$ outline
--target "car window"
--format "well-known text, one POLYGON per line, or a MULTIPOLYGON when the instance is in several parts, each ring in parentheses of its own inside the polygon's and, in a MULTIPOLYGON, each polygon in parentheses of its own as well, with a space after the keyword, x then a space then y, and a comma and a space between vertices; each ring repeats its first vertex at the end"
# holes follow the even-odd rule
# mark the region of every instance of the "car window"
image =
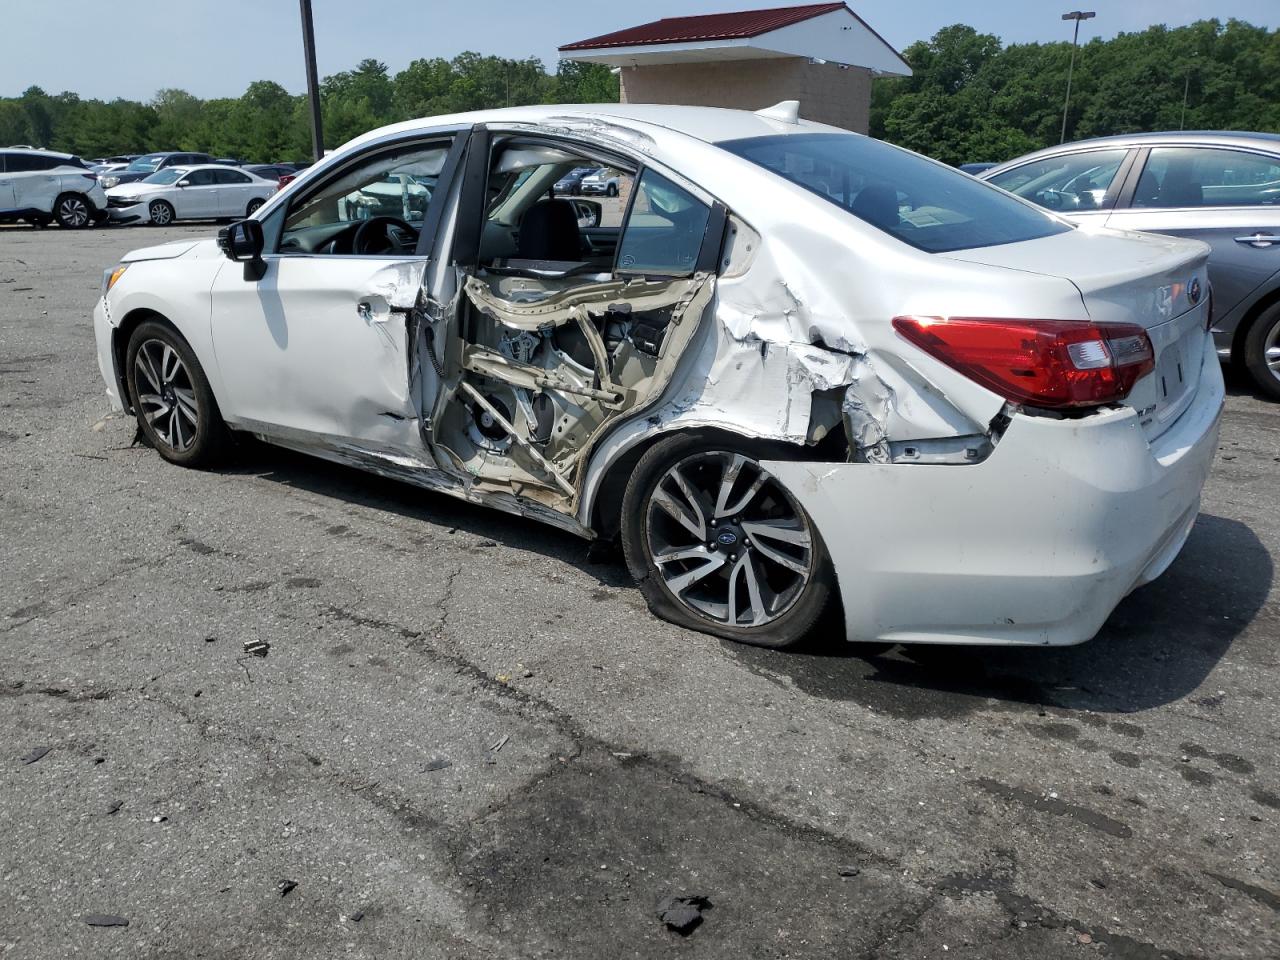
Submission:
POLYGON ((1127 153, 1126 147, 1073 153, 1034 160, 986 179, 992 183, 1050 210, 1069 212, 1104 208, 1105 198, 1127 153))
POLYGON ((425 144, 415 144, 363 157, 322 183, 314 190, 297 198, 290 206, 283 227, 281 248, 310 249, 310 245, 301 241, 303 233, 322 228, 336 228, 376 217, 390 217, 418 227, 423 222, 451 144, 450 140, 438 140, 425 144))
POLYGON ((156 172, 144 178, 142 182, 150 184, 158 184, 162 185, 171 184, 178 180, 185 172, 182 168, 168 168, 156 172))
POLYGON ((216 171, 211 171, 215 176, 216 182, 224 184, 243 184, 251 182, 250 177, 241 172, 233 170, 220 170, 216 171))
POLYGON ((198 169, 190 172, 182 181, 190 186, 208 186, 217 184, 216 175, 218 171, 206 169, 198 169))
POLYGON ((688 191, 651 169, 646 169, 638 181, 634 198, 618 245, 617 268, 620 272, 684 276, 694 271, 710 214, 710 207, 688 191))
POLYGON ((159 169, 165 159, 164 155, 158 154, 139 156, 129 163, 125 172, 130 173, 149 173, 159 169))
POLYGON ((1067 231, 1071 227, 968 175, 866 136, 823 133, 767 136, 719 143, 720 147, 820 196, 858 218, 904 242, 927 252, 947 252, 1030 240, 1067 231))
POLYGON ((1135 191, 1132 206, 1143 208, 1172 208, 1238 206, 1280 206, 1280 158, 1242 151, 1209 148, 1157 147, 1151 150, 1135 191))
POLYGON ((14 173, 29 172, 38 169, 37 162, 39 158, 29 154, 15 153, 8 155, 8 160, 6 166, 6 173, 14 173))

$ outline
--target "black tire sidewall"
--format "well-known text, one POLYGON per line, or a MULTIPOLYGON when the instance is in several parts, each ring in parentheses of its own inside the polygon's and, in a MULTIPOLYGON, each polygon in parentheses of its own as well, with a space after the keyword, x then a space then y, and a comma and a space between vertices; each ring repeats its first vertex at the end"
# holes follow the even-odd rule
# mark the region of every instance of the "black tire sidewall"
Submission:
POLYGON ((673 464, 697 452, 720 451, 743 454, 757 461, 767 459, 795 459, 796 449, 783 444, 691 430, 659 441, 640 458, 628 481, 623 498, 620 528, 624 558, 652 612, 661 619, 694 630, 752 645, 781 649, 802 643, 838 593, 831 561, 816 525, 806 513, 813 539, 815 571, 799 599, 779 618, 760 628, 743 628, 717 622, 695 614, 673 597, 651 560, 644 525, 650 495, 658 481, 673 464))
POLYGON ((1245 367, 1261 391, 1273 400, 1280 400, 1280 382, 1267 366, 1264 345, 1268 333, 1280 323, 1280 302, 1270 306, 1255 318, 1246 334, 1244 354, 1245 367))
POLYGON ((172 205, 163 200, 153 200, 148 205, 148 212, 150 219, 150 225, 155 226, 168 226, 172 224, 176 218, 176 212, 172 205), (169 213, 169 218, 165 223, 161 224, 157 223, 154 218, 153 208, 160 206, 168 209, 169 213))
POLYGON ((148 320, 140 324, 131 334, 125 353, 125 378, 130 401, 142 434, 164 459, 176 464, 191 467, 203 467, 213 465, 221 459, 227 443, 227 430, 202 367, 188 344, 174 328, 160 321, 148 320), (184 451, 175 451, 162 441, 144 417, 138 398, 135 361, 141 345, 150 340, 158 340, 166 343, 178 353, 188 372, 196 398, 198 423, 195 442, 184 451))
POLYGON ((264 205, 265 201, 257 198, 249 201, 246 207, 246 218, 252 217, 254 213, 264 205))

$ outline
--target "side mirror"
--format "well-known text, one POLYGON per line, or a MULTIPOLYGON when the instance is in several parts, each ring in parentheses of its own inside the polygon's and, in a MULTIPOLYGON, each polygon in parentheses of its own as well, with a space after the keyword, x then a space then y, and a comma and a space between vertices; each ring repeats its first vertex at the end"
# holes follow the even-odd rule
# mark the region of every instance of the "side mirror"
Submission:
POLYGON ((175 186, 179 188, 184 188, 189 185, 189 181, 184 179, 176 182, 175 186))
POLYGON ((238 221, 218 232, 218 245, 228 259, 245 264, 244 275, 246 280, 259 280, 265 273, 266 265, 262 258, 265 242, 262 225, 258 220, 249 219, 238 221))
POLYGON ((593 228, 601 225, 603 208, 601 203, 592 201, 572 199, 576 214, 579 228, 593 228))

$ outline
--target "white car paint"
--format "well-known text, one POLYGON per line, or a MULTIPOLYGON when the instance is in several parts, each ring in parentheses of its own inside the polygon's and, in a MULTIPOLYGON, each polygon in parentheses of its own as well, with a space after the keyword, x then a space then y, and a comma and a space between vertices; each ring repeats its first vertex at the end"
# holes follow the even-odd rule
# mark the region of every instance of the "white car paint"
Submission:
POLYGON ((208 219, 245 217, 251 202, 263 203, 279 190, 278 183, 229 165, 204 164, 164 168, 144 180, 112 187, 106 191, 111 219, 117 222, 153 222, 157 201, 167 204, 174 214, 173 219, 208 219))
MULTIPOLYGON (((170 319, 198 356, 228 424, 275 442, 592 535, 608 469, 638 445, 677 431, 708 428, 793 444, 794 457, 764 464, 806 509, 831 553, 851 640, 1069 645, 1089 639, 1126 593, 1157 575, 1172 561, 1188 535, 1215 447, 1225 391, 1206 327, 1208 298, 1192 299, 1187 288, 1205 283, 1205 245, 1103 229, 941 254, 926 253, 716 145, 720 141, 832 129, 731 110, 653 105, 514 108, 400 123, 359 137, 309 169, 254 216, 264 222, 358 153, 411 136, 487 125, 490 130, 557 136, 624 155, 729 208, 732 226, 709 303, 670 383, 655 404, 616 424, 591 452, 564 508, 463 483, 422 439, 422 410, 416 392, 435 380, 424 365, 411 385, 401 313, 426 286, 438 311, 460 298, 447 258, 428 263, 411 256, 269 255, 265 285, 256 286, 208 240, 167 245, 131 254, 129 268, 94 309, 99 362, 114 407, 121 409, 118 329, 146 310, 170 319), (1067 418, 1019 406, 903 339, 889 320, 903 315, 1140 322, 1148 330, 1159 364, 1124 401, 1067 418), (815 396, 841 395, 850 443, 870 462, 832 462, 811 454, 815 396), (1176 355, 1179 386, 1156 399, 1156 383, 1176 355), (940 462, 968 444, 989 451, 972 462, 940 462)), ((457 228, 456 190, 440 222, 446 241, 457 228)))
POLYGON ((22 216, 41 216, 51 218, 57 215, 56 206, 60 197, 72 195, 82 198, 88 205, 90 215, 107 209, 107 197, 95 174, 71 155, 36 149, 2 148, 0 152, 0 219, 22 216))

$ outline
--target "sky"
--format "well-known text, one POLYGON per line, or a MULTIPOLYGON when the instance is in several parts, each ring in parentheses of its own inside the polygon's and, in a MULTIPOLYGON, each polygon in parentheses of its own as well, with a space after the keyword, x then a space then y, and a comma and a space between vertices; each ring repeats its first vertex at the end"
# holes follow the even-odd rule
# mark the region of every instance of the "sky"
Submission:
MULTIPOLYGON (((0 59, 0 96, 16 96, 33 84, 52 94, 70 90, 84 98, 149 100, 159 88, 177 87, 203 98, 239 96, 252 80, 274 80, 295 94, 306 89, 297 0, 185 0, 179 3, 131 0, 3 0, 4 54, 0 59)), ((537 56, 554 69, 557 46, 663 17, 785 5, 791 0, 647 0, 642 4, 593 0, 477 0, 313 0, 318 65, 321 76, 348 69, 367 56, 385 62, 394 74, 416 58, 451 57, 465 50, 514 58, 537 56)), ((1212 17, 1241 19, 1270 29, 1280 27, 1279 0, 1065 0, 1056 4, 1038 0, 851 0, 850 6, 899 51, 950 23, 965 22, 1008 43, 1070 39, 1070 24, 1061 21, 1060 13, 1082 6, 1096 11, 1098 18, 1082 23, 1081 42, 1159 23, 1177 26, 1212 17)))

